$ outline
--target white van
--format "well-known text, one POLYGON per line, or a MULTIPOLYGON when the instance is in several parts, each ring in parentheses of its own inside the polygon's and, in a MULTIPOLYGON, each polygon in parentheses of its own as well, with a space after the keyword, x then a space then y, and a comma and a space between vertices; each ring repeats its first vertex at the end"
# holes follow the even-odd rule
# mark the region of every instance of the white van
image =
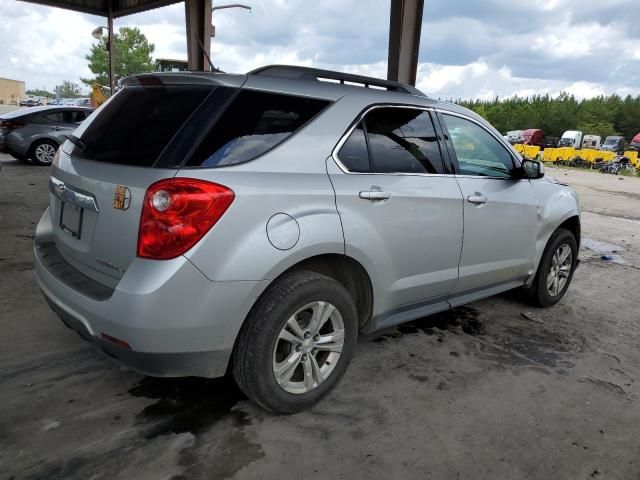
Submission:
POLYGON ((582 147, 583 132, 579 131, 570 131, 572 130, 564 132, 558 144, 558 147, 572 147, 578 149, 582 147))
POLYGON ((601 137, 596 135, 584 135, 582 142, 582 148, 585 149, 591 149, 600 150, 601 146, 601 137))

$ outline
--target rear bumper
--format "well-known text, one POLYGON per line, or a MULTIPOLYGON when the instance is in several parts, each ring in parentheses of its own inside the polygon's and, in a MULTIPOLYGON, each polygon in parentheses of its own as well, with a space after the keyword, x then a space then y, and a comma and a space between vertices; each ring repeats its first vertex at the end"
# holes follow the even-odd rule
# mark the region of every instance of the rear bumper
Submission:
POLYGON ((225 374, 236 337, 242 323, 262 288, 262 282, 211 282, 184 257, 166 261, 134 260, 121 280, 109 295, 95 295, 89 279, 83 277, 61 258, 52 259, 41 252, 51 251, 51 244, 55 245, 52 233, 50 216, 47 209, 38 227, 36 234, 35 261, 37 282, 52 309, 64 323, 110 356, 132 369, 153 376, 173 377, 186 376, 217 377, 225 374), (114 338, 127 343, 130 348, 108 340, 114 338), (48 245, 48 250, 39 248, 43 242, 48 245))

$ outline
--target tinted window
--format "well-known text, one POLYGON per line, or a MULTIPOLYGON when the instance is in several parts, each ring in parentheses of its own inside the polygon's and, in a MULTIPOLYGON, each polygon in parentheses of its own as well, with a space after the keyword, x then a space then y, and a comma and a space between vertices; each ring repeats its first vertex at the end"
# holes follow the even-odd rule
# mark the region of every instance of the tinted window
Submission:
POLYGON ((279 144, 304 125, 327 105, 327 101, 280 94, 242 90, 213 126, 187 163, 190 166, 203 166, 210 167, 232 165, 253 159, 279 144))
POLYGON ((369 159, 369 155, 362 123, 359 123, 347 139, 339 151, 338 156, 341 163, 351 172, 371 172, 369 159))
POLYGON ((160 154, 192 113, 212 91, 212 87, 180 86, 153 86, 135 87, 124 88, 105 104, 101 108, 100 113, 92 119, 88 125, 83 124, 80 136, 86 146, 82 149, 74 148, 73 154, 99 161, 138 166, 152 166, 160 154))
POLYGON ((41 115, 42 120, 43 120, 48 123, 63 123, 63 113, 59 111, 57 112, 53 112, 41 115))
POLYGON ((371 111, 365 118, 366 127, 372 159, 374 171, 382 173, 443 173, 442 161, 437 137, 429 113, 419 109, 391 108, 381 108, 371 111))
POLYGON ((514 167, 512 156, 501 143, 483 128, 471 121, 458 117, 444 114, 442 116, 447 126, 457 159, 460 174, 482 176, 502 177, 510 178, 510 172, 514 167))

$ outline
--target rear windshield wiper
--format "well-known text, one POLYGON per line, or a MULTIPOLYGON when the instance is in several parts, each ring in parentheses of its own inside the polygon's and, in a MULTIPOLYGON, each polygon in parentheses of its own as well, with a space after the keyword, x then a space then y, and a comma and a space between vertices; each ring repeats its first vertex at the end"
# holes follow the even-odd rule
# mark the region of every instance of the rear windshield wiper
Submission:
POLYGON ((66 139, 70 141, 75 146, 81 149, 81 150, 85 150, 87 146, 86 142, 75 136, 70 134, 66 134, 68 135, 64 135, 66 139))

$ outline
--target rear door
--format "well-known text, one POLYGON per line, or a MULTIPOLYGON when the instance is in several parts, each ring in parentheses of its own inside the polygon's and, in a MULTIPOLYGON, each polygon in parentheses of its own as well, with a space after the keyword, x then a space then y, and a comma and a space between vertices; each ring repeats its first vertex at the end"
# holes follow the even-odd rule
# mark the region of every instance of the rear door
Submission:
POLYGON ((538 205, 533 188, 528 179, 518 180, 512 178, 512 171, 516 166, 513 154, 498 138, 478 122, 469 118, 453 114, 440 113, 439 117, 446 133, 448 149, 456 171, 456 177, 464 198, 464 238, 459 270, 459 278, 453 293, 458 295, 514 282, 523 282, 534 268, 535 246, 538 224, 538 205))
POLYGON ((154 182, 175 175, 180 155, 192 147, 197 137, 197 125, 185 130, 185 122, 201 113, 208 119, 215 107, 219 107, 229 95, 226 88, 219 90, 216 86, 173 85, 127 86, 106 103, 99 113, 84 123, 74 133, 74 142, 66 141, 61 148, 59 160, 52 168, 50 207, 55 230, 55 242, 62 256, 77 269, 103 284, 115 286, 136 254, 141 209, 146 189, 154 182), (179 147, 173 147, 178 139, 182 139, 179 147))
POLYGON ((427 303, 444 303, 458 277, 458 267, 462 238, 462 200, 460 190, 453 176, 445 173, 437 135, 429 112, 422 109, 403 107, 376 107, 368 112, 337 147, 334 157, 340 168, 331 165, 329 172, 336 194, 337 207, 341 217, 344 232, 346 253, 364 263, 374 275, 375 314, 422 302, 427 303))

